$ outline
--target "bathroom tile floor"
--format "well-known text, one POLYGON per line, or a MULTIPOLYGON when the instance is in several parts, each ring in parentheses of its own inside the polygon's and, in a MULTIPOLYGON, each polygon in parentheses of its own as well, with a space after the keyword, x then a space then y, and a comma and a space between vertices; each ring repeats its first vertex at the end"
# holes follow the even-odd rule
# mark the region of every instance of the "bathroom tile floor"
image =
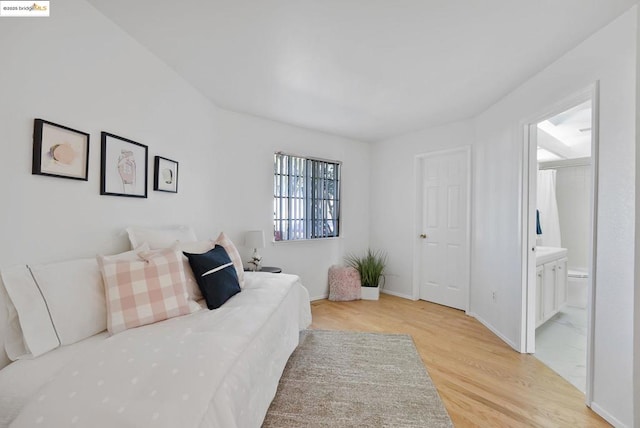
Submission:
POLYGON ((536 330, 536 349, 535 356, 546 365, 556 372, 584 393, 586 386, 586 355, 587 333, 587 319, 586 310, 573 307, 565 307, 556 315, 536 330))

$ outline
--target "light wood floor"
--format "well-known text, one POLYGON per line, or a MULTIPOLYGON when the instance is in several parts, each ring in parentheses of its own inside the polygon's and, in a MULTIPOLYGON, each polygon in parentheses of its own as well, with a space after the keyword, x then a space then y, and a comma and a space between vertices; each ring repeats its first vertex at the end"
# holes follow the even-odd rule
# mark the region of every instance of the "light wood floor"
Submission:
POLYGON ((532 356, 517 353, 476 320, 460 311, 423 301, 416 302, 382 294, 380 301, 332 302, 324 299, 312 303, 313 322, 311 328, 322 329, 410 334, 435 385, 456 427, 592 427, 609 426, 606 422, 584 405, 584 395, 561 377, 532 356))

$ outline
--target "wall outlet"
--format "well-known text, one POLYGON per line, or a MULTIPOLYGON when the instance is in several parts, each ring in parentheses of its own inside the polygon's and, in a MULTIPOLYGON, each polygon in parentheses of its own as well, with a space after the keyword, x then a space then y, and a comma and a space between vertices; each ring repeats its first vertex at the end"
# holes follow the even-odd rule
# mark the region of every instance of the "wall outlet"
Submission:
POLYGON ((492 299, 493 303, 496 303, 497 301, 497 293, 496 291, 492 291, 492 299))

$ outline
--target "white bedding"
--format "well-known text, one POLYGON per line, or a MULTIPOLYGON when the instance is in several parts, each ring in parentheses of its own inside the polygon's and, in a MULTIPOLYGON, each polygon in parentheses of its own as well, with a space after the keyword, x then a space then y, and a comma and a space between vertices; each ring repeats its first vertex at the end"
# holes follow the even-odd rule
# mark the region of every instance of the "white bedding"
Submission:
POLYGON ((36 359, 17 362, 0 371, 0 426, 24 427, 38 425, 49 426, 124 427, 154 426, 165 427, 259 427, 277 388, 278 380, 289 356, 298 343, 298 331, 309 326, 311 319, 308 294, 295 275, 255 273, 246 275, 246 288, 215 311, 203 310, 193 314, 126 331, 109 338, 99 335, 73 345, 57 349, 36 359))

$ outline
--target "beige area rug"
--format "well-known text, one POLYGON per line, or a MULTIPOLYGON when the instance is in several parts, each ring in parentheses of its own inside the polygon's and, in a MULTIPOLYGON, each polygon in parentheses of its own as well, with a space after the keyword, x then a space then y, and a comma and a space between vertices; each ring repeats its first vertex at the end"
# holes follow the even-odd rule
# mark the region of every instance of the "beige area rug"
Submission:
POLYGON ((263 427, 287 428, 292 427, 449 427, 453 426, 435 388, 422 363, 411 337, 404 335, 312 330, 301 331, 300 344, 288 361, 278 387, 277 393, 268 411, 263 427))

